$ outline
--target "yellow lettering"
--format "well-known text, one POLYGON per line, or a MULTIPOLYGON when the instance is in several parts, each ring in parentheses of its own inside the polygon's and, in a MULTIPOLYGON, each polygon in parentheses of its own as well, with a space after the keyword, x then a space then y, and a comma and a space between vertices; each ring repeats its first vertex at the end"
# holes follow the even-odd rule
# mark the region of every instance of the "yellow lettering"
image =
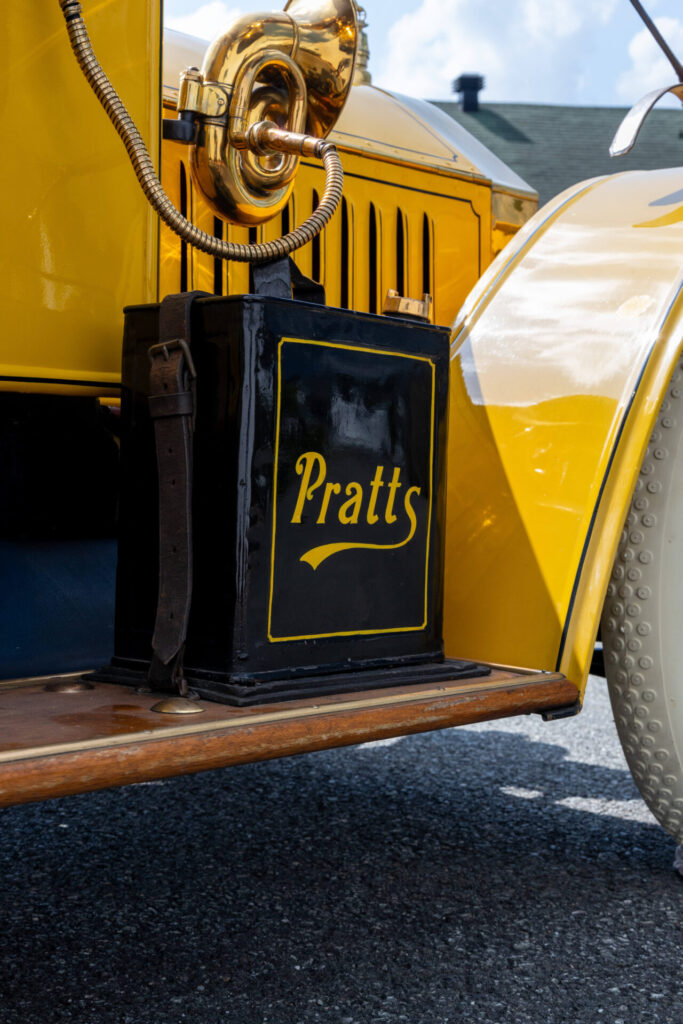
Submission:
POLYGON ((328 482, 325 487, 321 509, 317 521, 318 524, 324 524, 331 496, 333 493, 338 494, 341 492, 341 485, 338 483, 328 482))
POLYGON ((409 544, 415 533, 417 525, 417 518, 412 506, 411 500, 412 494, 420 494, 420 488, 414 486, 406 492, 404 503, 410 524, 409 532, 403 540, 390 544, 382 544, 363 542, 339 542, 322 545, 310 549, 300 556, 300 561, 308 564, 315 570, 328 558, 340 552, 355 549, 380 550, 393 550, 401 548, 409 544))
POLYGON ((316 452, 306 452, 299 457, 295 466, 297 474, 302 477, 297 501, 291 523, 301 523, 301 517, 305 501, 312 499, 314 491, 322 484, 326 475, 326 462, 322 455, 316 452), (316 465, 318 469, 316 480, 311 484, 311 478, 316 465))
MULTIPOLYGON (((322 454, 311 450, 300 455, 295 464, 296 473, 301 479, 291 523, 301 523, 306 503, 312 501, 316 492, 321 489, 322 498, 316 521, 320 525, 326 524, 333 495, 345 494, 347 498, 338 509, 338 519, 341 525, 358 525, 362 513, 365 494, 364 485, 356 481, 349 482, 345 487, 340 483, 327 480, 327 463, 322 454)), ((377 510, 380 489, 387 485, 387 499, 383 517, 387 524, 397 523, 399 517, 395 512, 398 490, 403 487, 401 480, 401 466, 393 467, 390 481, 384 481, 383 477, 385 466, 377 464, 374 476, 370 482, 366 518, 368 525, 375 525, 380 519, 377 510)), ((415 496, 421 494, 421 487, 410 487, 404 495, 404 508, 411 525, 411 538, 416 528, 416 517, 412 503, 415 496)), ((368 545, 364 543, 361 547, 392 547, 395 545, 368 545)))
POLYGON ((363 490, 361 485, 356 482, 352 482, 347 485, 345 491, 346 495, 352 495, 341 507, 338 515, 340 523, 345 524, 357 524, 358 520, 363 498, 363 490))
POLYGON ((372 525, 378 522, 379 517, 375 512, 376 503, 379 489, 383 484, 382 476, 383 470, 383 466, 377 466, 375 475, 371 483, 371 491, 367 513, 367 522, 372 525))
POLYGON ((391 481, 388 485, 388 496, 385 514, 385 520, 388 525, 397 521, 397 516, 393 513, 393 509, 396 492, 402 485, 399 481, 400 475, 400 467, 395 467, 391 481))
POLYGON ((410 487, 406 493, 404 499, 404 506, 410 522, 411 524, 410 538, 412 538, 416 528, 417 518, 413 509, 411 501, 411 496, 414 494, 420 495, 422 489, 418 487, 410 487))

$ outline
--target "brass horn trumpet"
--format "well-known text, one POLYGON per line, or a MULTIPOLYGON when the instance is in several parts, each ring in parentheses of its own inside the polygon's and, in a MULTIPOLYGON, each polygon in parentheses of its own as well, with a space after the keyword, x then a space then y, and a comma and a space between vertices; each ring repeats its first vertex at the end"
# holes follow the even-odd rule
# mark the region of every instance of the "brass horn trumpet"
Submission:
POLYGON ((318 6, 307 0, 290 0, 282 13, 247 15, 236 20, 207 50, 201 71, 191 68, 182 74, 177 110, 198 120, 198 132, 189 157, 193 180, 215 213, 241 225, 257 225, 275 216, 289 200, 300 155, 261 150, 250 128, 266 120, 288 131, 326 138, 342 110, 352 82, 358 38, 357 12, 353 0, 323 0, 318 6))

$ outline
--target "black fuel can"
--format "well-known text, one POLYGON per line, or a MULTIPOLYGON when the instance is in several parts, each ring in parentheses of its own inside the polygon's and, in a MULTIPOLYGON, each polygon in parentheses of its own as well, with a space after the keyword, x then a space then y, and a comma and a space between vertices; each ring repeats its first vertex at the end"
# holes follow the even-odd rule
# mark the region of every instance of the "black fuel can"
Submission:
MULTIPOLYGON (((185 677, 200 694, 238 704, 404 683, 412 679, 454 678, 462 663, 443 662, 442 625, 448 330, 427 324, 259 295, 199 298, 192 306, 192 353, 197 372, 192 506, 194 547, 193 594, 185 654, 185 677)), ((158 341, 158 304, 127 308, 125 318, 121 447, 122 483, 114 667, 122 677, 139 678, 150 662, 158 583, 158 488, 153 430, 148 412, 149 348, 158 341)))

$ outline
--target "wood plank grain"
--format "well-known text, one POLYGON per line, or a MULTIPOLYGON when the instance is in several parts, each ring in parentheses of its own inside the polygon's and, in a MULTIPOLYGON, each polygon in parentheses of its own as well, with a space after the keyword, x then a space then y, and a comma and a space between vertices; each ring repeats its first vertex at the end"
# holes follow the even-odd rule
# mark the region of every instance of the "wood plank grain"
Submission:
MULTIPOLYGON (((57 703, 58 717, 71 719, 55 732, 45 722, 39 726, 36 706, 47 694, 14 689, 2 694, 0 716, 5 738, 9 702, 20 695, 31 696, 33 720, 26 732, 41 740, 36 744, 23 744, 15 729, 0 745, 0 807, 278 757, 515 715, 569 706, 577 699, 577 688, 562 677, 494 671, 485 686, 480 679, 468 688, 466 684, 400 688, 391 695, 385 691, 307 702, 295 702, 258 709, 234 709, 203 702, 209 717, 197 725, 198 714, 186 726, 150 711, 150 696, 143 698, 139 719, 133 710, 135 703, 128 704, 124 722, 117 720, 116 706, 121 706, 122 697, 117 691, 114 704, 106 704, 105 695, 90 696, 91 710, 82 712, 87 722, 80 722, 76 704, 57 703)), ((54 694, 48 703, 54 717, 54 694)))

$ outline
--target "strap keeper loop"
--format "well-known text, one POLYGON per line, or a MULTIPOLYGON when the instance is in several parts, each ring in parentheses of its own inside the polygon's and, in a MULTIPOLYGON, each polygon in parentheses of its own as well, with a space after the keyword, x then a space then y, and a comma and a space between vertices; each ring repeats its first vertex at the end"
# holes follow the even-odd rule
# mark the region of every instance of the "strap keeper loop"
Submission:
POLYGON ((154 364, 155 359, 161 356, 167 361, 170 357, 171 352, 180 349, 184 355, 187 367, 187 371, 192 379, 196 379, 197 374, 194 362, 187 342, 183 339, 173 339, 173 340, 162 342, 149 347, 148 354, 150 365, 154 364))
POLYGON ((148 401, 150 416, 154 419, 162 417, 185 416, 194 416, 194 396, 192 391, 183 391, 174 393, 150 395, 148 401))

